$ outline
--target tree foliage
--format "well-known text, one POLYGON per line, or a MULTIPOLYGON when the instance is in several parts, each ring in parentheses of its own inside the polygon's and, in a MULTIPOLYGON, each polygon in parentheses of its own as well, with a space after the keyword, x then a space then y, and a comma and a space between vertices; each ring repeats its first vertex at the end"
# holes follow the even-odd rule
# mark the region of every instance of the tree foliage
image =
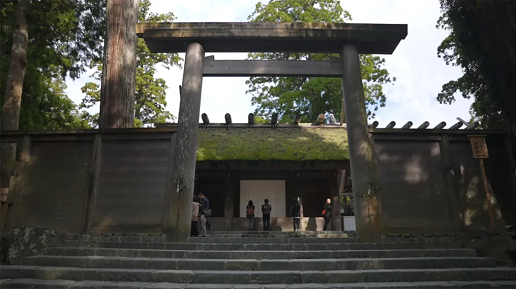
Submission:
MULTIPOLYGON (((135 126, 149 126, 154 123, 171 121, 175 118, 170 112, 166 111, 166 89, 168 88, 164 79, 155 77, 157 70, 157 65, 159 64, 169 70, 172 66, 178 66, 181 59, 178 54, 158 53, 151 53, 147 47, 143 39, 139 38, 137 49, 136 85, 135 98, 135 126)), ((92 75, 98 82, 88 82, 82 87, 82 91, 85 95, 79 108, 90 108, 100 102, 100 82, 102 70, 102 61, 95 60, 90 63, 90 67, 97 69, 92 75)), ((149 0, 141 0, 139 7, 139 22, 171 22, 177 18, 172 13, 159 14, 149 12, 151 4, 149 0)), ((98 113, 93 115, 87 114, 87 118, 92 126, 98 126, 98 113)))
MULTIPOLYGON (((101 0, 56 0, 52 1, 32 1, 27 18, 29 29, 29 41, 27 50, 26 71, 23 90, 19 129, 59 129, 88 127, 86 123, 82 120, 75 104, 66 95, 65 77, 78 78, 84 70, 84 64, 92 59, 101 59, 102 51, 97 44, 97 40, 102 32, 102 19, 104 19, 101 0)), ((5 87, 10 58, 16 3, 9 3, 1 2, 0 10, 0 91, 5 91, 5 87)))
POLYGON ((443 58, 447 64, 461 67, 463 74, 460 78, 444 84, 437 98, 440 103, 450 104, 455 101, 455 93, 459 90, 464 98, 475 98, 471 109, 476 119, 480 120, 482 127, 494 129, 508 128, 512 136, 516 135, 516 82, 516 47, 513 42, 516 37, 516 1, 474 1, 440 0, 441 8, 443 13, 438 22, 437 27, 451 31, 449 36, 444 39, 438 49, 438 56, 443 58))
MULTIPOLYGON (((24 83, 19 129, 23 130, 88 128, 96 126, 99 114, 92 115, 80 109, 90 108, 100 100, 100 85, 95 82, 86 83, 82 90, 85 95, 81 104, 77 105, 68 97, 65 82, 66 77, 76 79, 83 75, 87 68, 95 68, 94 78, 99 79, 102 66, 104 37, 106 29, 106 0, 54 0, 50 1, 32 1, 30 13, 27 17, 29 27, 29 42, 27 52, 27 70, 24 83)), ((136 99, 136 119, 135 124, 139 126, 171 120, 173 116, 166 110, 165 92, 167 88, 165 80, 155 76, 158 63, 168 69, 181 61, 177 54, 151 54, 143 40, 139 38, 137 52, 136 99)), ((0 0, 0 91, 5 91, 7 72, 9 65, 16 3, 7 3, 0 0)), ((141 0, 140 7, 139 21, 153 22, 170 21, 175 19, 173 13, 159 14, 149 12, 150 0, 141 0)), ((3 106, 3 97, 0 102, 3 106)))
MULTIPOLYGON (((249 88, 246 93, 252 94, 252 104, 257 106, 255 113, 259 116, 268 117, 274 112, 278 112, 281 122, 289 122, 294 119, 296 112, 302 113, 302 122, 313 122, 320 113, 333 113, 338 120, 341 114, 342 106, 342 87, 341 80, 337 78, 313 78, 305 77, 301 78, 287 77, 251 77, 246 83, 249 88)), ((335 0, 272 0, 267 4, 257 2, 255 10, 247 19, 252 22, 301 22, 324 23, 342 23, 352 19, 350 13, 342 8, 339 1, 335 0)), ((368 107, 368 116, 373 119, 377 110, 385 105, 386 97, 383 91, 383 85, 395 81, 383 67, 385 60, 377 56, 367 55, 360 56, 366 103, 368 107)), ((328 60, 332 57, 339 57, 337 54, 301 53, 250 53, 247 59, 280 60, 328 60)))

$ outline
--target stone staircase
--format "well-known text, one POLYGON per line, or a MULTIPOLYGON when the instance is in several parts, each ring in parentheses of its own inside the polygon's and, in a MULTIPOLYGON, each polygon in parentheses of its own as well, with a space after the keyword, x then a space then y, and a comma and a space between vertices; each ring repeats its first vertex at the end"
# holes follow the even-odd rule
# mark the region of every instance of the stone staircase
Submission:
POLYGON ((22 265, 3 265, 0 270, 0 288, 132 288, 298 288, 391 288, 516 288, 516 268, 498 267, 494 259, 478 258, 474 249, 465 249, 452 237, 443 237, 436 240, 430 240, 422 237, 403 242, 386 241, 380 244, 364 244, 342 232, 213 232, 209 238, 190 238, 189 243, 177 244, 163 242, 161 236, 109 236, 71 235, 58 247, 48 247, 45 255, 24 258, 22 265))

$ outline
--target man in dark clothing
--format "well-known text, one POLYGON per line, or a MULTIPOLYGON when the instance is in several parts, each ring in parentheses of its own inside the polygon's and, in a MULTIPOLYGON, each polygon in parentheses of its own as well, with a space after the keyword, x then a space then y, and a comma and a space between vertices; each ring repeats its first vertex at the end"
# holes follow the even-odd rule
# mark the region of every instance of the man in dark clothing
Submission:
POLYGON ((206 219, 206 227, 209 231, 210 230, 212 229, 211 225, 208 221, 208 217, 212 216, 211 215, 211 213, 210 204, 208 198, 205 197, 204 192, 203 194, 202 192, 198 194, 198 196, 201 201, 201 206, 204 212, 204 215, 206 219))
POLYGON ((294 227, 294 231, 299 231, 300 223, 300 206, 298 203, 298 199, 294 200, 294 204, 291 207, 291 215, 293 219, 294 227))
POLYGON ((263 230, 265 231, 269 231, 270 229, 270 215, 272 208, 273 207, 269 204, 269 200, 265 198, 264 203, 266 203, 262 205, 263 221, 263 230))
POLYGON ((323 230, 326 231, 328 231, 328 226, 331 219, 331 211, 332 207, 330 198, 329 200, 328 198, 324 206, 323 212, 324 222, 324 226, 323 230))

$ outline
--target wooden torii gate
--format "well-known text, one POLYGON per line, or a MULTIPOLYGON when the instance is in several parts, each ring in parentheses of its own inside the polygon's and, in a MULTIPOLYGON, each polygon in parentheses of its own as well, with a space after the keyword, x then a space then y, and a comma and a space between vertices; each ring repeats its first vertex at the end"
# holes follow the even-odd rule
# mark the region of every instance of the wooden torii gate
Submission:
POLYGON ((344 23, 326 24, 300 23, 225 23, 211 22, 207 23, 138 23, 136 30, 138 36, 144 39, 150 51, 156 53, 169 53, 186 52, 178 121, 177 152, 173 159, 175 171, 169 172, 170 180, 165 199, 164 226, 163 231, 168 241, 185 242, 190 234, 191 204, 194 190, 197 140, 199 122, 202 84, 203 76, 296 76, 341 77, 343 86, 343 105, 345 112, 347 126, 357 234, 362 242, 380 242, 381 238, 380 206, 377 161, 374 145, 369 137, 367 118, 360 65, 359 54, 392 54, 400 41, 407 36, 407 24, 348 24, 344 23), (205 58, 205 52, 274 52, 339 53, 341 58, 327 61, 224 60, 216 60, 212 57, 205 58))

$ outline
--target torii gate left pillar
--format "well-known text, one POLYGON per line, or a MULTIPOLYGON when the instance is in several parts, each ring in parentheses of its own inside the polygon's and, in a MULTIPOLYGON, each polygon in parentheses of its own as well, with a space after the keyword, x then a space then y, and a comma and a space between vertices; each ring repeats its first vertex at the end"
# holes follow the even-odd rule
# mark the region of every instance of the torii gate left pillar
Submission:
POLYGON ((163 229, 163 234, 166 235, 166 241, 173 242, 186 242, 190 235, 191 217, 191 212, 195 181, 196 157, 202 88, 203 70, 203 64, 205 53, 203 47, 198 43, 189 43, 186 50, 185 64, 183 75, 182 88, 180 94, 180 105, 178 119, 178 130, 175 138, 176 154, 172 158, 173 166, 169 176, 167 192, 165 194, 163 229))

